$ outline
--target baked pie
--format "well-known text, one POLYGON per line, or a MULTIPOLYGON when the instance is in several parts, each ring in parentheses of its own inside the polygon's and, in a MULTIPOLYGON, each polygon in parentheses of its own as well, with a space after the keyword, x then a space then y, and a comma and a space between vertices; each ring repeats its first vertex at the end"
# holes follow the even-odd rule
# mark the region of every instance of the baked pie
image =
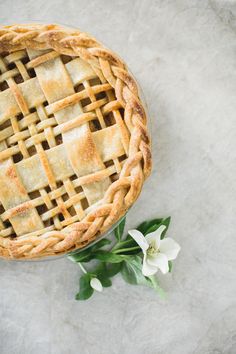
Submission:
POLYGON ((77 30, 55 25, 32 24, 0 27, 0 257, 12 259, 30 259, 57 255, 83 247, 101 235, 123 216, 139 195, 145 178, 150 174, 151 166, 150 144, 147 129, 145 111, 139 96, 137 85, 121 59, 90 36, 77 30))

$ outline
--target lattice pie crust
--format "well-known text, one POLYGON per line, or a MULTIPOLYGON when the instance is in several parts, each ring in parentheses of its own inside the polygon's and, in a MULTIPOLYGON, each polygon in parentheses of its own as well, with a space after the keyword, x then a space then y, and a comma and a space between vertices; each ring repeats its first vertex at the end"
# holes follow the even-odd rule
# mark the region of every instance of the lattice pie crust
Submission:
POLYGON ((113 225, 126 211, 136 199, 140 192, 144 179, 149 175, 151 168, 151 157, 149 140, 147 132, 145 112, 139 97, 136 84, 122 61, 112 52, 105 48, 93 38, 78 30, 68 29, 55 25, 17 25, 0 28, 0 220, 0 256, 6 258, 18 258, 29 259, 61 254, 84 246, 96 238, 113 225))

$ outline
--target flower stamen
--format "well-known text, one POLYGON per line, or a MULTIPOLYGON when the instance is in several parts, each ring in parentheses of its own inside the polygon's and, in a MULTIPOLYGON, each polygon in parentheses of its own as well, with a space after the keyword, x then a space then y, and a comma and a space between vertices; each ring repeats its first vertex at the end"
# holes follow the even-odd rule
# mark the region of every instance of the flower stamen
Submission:
POLYGON ((147 250, 147 254, 151 256, 155 255, 160 252, 158 246, 157 248, 157 244, 153 241, 152 242, 151 241, 147 250))

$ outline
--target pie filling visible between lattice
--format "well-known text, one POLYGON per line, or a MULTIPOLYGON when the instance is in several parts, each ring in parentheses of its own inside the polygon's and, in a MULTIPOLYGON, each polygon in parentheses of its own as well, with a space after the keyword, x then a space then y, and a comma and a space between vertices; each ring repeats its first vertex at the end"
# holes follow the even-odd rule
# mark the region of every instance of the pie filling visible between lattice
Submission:
MULTIPOLYGON (((0 30, 0 47, 1 51, 0 64, 0 256, 11 258, 31 258, 61 253, 82 246, 95 238, 120 218, 136 198, 141 188, 145 168, 150 171, 150 150, 146 128, 143 111, 139 100, 132 91, 133 79, 129 76, 125 77, 126 70, 114 64, 114 58, 99 55, 86 61, 86 55, 68 55, 54 47, 55 40, 51 32, 72 38, 63 28, 57 26, 53 28, 40 25, 36 25, 25 31, 16 28, 0 30), (44 48, 39 49, 29 41, 35 42, 43 34, 49 35, 44 48), (18 41, 11 38, 10 34, 18 36, 18 41), (121 78, 114 78, 117 70, 121 78), (130 102, 126 102, 130 90, 130 102), (119 98, 118 90, 123 94, 119 98), (19 39, 23 37, 22 43, 19 39)), ((87 43, 82 49, 89 50, 89 38, 86 34, 87 43)), ((73 40, 82 34, 73 32, 73 40)))

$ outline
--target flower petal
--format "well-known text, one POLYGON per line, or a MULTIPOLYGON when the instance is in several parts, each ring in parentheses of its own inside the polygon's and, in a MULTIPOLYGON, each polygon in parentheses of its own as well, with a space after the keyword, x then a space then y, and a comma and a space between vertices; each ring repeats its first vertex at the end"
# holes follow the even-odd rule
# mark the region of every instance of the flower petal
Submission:
POLYGON ((162 271, 163 274, 165 274, 169 271, 168 260, 165 254, 159 253, 155 254, 157 255, 148 256, 147 258, 147 262, 150 266, 154 266, 158 268, 162 271))
POLYGON ((99 279, 97 278, 93 278, 90 280, 90 284, 93 289, 99 292, 102 292, 103 288, 103 287, 99 279))
POLYGON ((146 254, 144 254, 142 270, 143 275, 146 276, 150 276, 155 274, 158 270, 158 268, 149 264, 148 262, 147 264, 147 258, 146 254))
POLYGON ((180 247, 178 243, 171 238, 163 238, 165 239, 161 240, 160 247, 159 246, 160 253, 165 254, 168 259, 168 260, 172 260, 176 259, 181 248, 180 247))
POLYGON ((153 242, 155 243, 155 247, 158 248, 159 248, 160 245, 160 241, 161 235, 166 228, 166 226, 165 225, 161 225, 157 230, 153 232, 146 235, 146 239, 149 245, 150 244, 153 242))
POLYGON ((145 253, 149 246, 149 245, 146 239, 143 234, 139 231, 134 229, 135 230, 130 230, 128 231, 129 235, 133 238, 140 247, 144 253, 145 253))

